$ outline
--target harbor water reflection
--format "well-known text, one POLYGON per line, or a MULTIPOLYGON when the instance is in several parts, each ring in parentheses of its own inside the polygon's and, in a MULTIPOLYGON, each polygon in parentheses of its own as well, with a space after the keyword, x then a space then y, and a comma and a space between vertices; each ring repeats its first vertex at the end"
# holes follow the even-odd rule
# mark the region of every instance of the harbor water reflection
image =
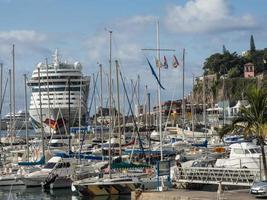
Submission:
POLYGON ((3 200, 40 200, 86 200, 131 200, 130 196, 110 196, 90 197, 82 197, 77 194, 77 193, 73 192, 72 193, 70 189, 65 189, 49 190, 45 191, 40 188, 42 187, 32 188, 27 188, 24 186, 16 186, 12 187, 8 186, 9 187, 1 187, 0 190, 0 199, 3 200))

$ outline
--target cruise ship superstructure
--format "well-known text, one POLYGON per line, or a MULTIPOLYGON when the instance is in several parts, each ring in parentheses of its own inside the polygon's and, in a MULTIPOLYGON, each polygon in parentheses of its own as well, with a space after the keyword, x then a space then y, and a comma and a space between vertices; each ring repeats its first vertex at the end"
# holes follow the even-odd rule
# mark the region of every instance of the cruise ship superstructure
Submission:
POLYGON ((42 119, 45 132, 48 133, 64 134, 67 130, 70 122, 71 127, 79 125, 79 118, 83 126, 85 122, 87 110, 87 103, 89 88, 89 77, 82 75, 82 66, 78 61, 72 64, 61 62, 57 50, 56 51, 52 64, 38 63, 35 70, 33 71, 31 79, 27 83, 31 88, 32 93, 29 111, 30 117, 34 128, 39 132, 41 127, 40 104, 42 109, 42 119), (39 90, 41 94, 41 101, 39 98, 39 90), (40 73, 38 75, 38 68, 40 69, 40 73), (70 120, 69 117, 69 107, 70 109, 70 120), (40 78, 40 84, 38 83, 40 78), (68 100, 70 95, 70 101, 68 100))

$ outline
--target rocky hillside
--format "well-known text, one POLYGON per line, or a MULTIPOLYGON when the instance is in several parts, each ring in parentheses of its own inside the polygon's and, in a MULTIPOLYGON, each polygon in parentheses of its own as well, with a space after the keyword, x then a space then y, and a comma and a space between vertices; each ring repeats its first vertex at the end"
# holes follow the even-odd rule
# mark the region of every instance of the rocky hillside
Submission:
MULTIPOLYGON (((261 86, 266 88, 267 90, 267 73, 261 73, 261 74, 254 78, 244 78, 240 77, 232 78, 227 78, 223 79, 223 77, 222 77, 218 79, 210 79, 209 75, 205 79, 205 83, 206 103, 207 103, 211 105, 213 102, 216 103, 223 100, 223 99, 228 100, 230 100, 230 102, 235 102, 238 100, 243 99, 245 93, 247 89, 253 85, 261 86)), ((200 104, 204 103, 203 102, 203 79, 198 81, 194 87, 194 99, 195 103, 200 104)))

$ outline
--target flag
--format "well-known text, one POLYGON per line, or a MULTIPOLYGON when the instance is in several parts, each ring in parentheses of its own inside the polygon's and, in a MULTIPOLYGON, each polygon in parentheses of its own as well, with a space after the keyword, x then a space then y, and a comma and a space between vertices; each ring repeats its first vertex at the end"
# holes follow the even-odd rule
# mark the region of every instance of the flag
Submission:
POLYGON ((164 58, 163 65, 166 70, 168 67, 168 65, 166 57, 164 55, 164 58))
POLYGON ((179 65, 179 63, 175 55, 173 56, 173 60, 172 64, 174 68, 177 68, 179 65))
POLYGON ((156 59, 156 65, 159 69, 162 65, 162 62, 161 64, 160 60, 156 59))
POLYGON ((146 58, 146 59, 150 67, 151 71, 153 75, 156 79, 160 87, 165 90, 165 89, 160 82, 160 81, 155 72, 152 66, 147 57, 146 58))

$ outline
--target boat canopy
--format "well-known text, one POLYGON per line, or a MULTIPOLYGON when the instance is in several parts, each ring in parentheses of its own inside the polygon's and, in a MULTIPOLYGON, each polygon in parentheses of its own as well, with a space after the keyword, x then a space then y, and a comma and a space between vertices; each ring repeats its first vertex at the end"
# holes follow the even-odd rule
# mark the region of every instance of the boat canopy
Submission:
POLYGON ((144 163, 133 163, 121 162, 119 163, 112 163, 111 166, 112 169, 124 169, 128 168, 126 169, 142 168, 152 168, 152 166, 148 164, 144 163))
POLYGON ((33 162, 19 162, 18 165, 21 166, 28 166, 37 165, 41 165, 45 164, 45 156, 42 156, 39 161, 33 162))

